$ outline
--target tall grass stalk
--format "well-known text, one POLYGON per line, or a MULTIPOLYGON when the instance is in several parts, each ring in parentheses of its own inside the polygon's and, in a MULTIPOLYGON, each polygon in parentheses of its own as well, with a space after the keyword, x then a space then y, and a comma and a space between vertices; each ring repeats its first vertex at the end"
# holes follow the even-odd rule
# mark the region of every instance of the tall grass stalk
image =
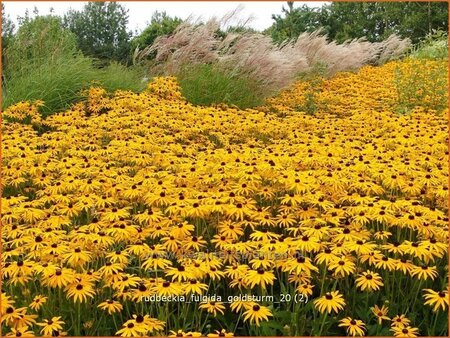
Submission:
POLYGON ((80 99, 80 91, 95 82, 99 84, 109 91, 114 91, 119 89, 139 91, 146 85, 141 81, 143 72, 138 67, 130 68, 116 64, 112 64, 105 68, 97 68, 93 60, 80 55, 69 58, 61 57, 47 63, 38 63, 32 59, 28 65, 15 72, 11 78, 6 80, 3 86, 3 99, 2 103, 3 109, 17 102, 40 100, 45 101, 41 111, 46 115, 66 109, 73 103, 80 99))

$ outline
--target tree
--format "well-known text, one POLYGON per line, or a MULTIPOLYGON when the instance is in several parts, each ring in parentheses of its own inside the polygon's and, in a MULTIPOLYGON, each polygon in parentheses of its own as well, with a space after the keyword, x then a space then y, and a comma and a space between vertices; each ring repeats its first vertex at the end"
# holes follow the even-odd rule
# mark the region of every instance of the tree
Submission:
POLYGON ((131 32, 127 31, 128 17, 128 10, 121 5, 115 2, 88 2, 81 11, 70 10, 64 17, 63 21, 65 26, 77 36, 77 42, 80 49, 85 55, 97 58, 107 63, 112 60, 126 62, 130 53, 130 44, 131 32))
POLYGON ((329 38, 341 42, 350 39, 365 37, 370 41, 380 41, 395 33, 404 38, 410 38, 414 44, 418 42, 434 30, 442 30, 448 32, 448 3, 444 2, 336 2, 317 8, 312 8, 307 6, 295 7, 292 2, 288 2, 288 7, 283 9, 283 15, 273 15, 274 22, 271 28, 267 31, 275 41, 295 38, 303 32, 310 32, 322 27, 329 38))
POLYGON ((173 18, 167 15, 166 12, 161 12, 157 11, 152 14, 151 20, 147 27, 137 36, 131 41, 131 47, 133 51, 137 48, 142 49, 152 44, 158 36, 168 35, 174 32, 174 31, 182 21, 180 18, 175 17, 173 18))
POLYGON ((304 32, 311 32, 323 25, 323 15, 321 9, 317 8, 313 8, 306 5, 300 7, 294 8, 294 2, 287 2, 288 7, 286 9, 283 5, 281 15, 272 15, 272 19, 276 22, 272 26, 266 33, 269 33, 272 37, 274 41, 281 42, 288 39, 292 39, 297 37, 304 32))
POLYGON ((2 8, 2 51, 7 47, 8 43, 12 37, 14 33, 15 26, 13 22, 10 18, 9 15, 6 15, 5 10, 4 4, 3 3, 1 4, 2 8))
POLYGON ((341 42, 347 39, 358 38, 364 36, 370 41, 380 41, 386 38, 394 32, 404 38, 410 38, 413 43, 417 43, 434 29, 439 29, 448 31, 448 3, 438 2, 354 2, 350 3, 342 2, 335 2, 325 7, 329 15, 328 20, 331 27, 329 37, 341 42))

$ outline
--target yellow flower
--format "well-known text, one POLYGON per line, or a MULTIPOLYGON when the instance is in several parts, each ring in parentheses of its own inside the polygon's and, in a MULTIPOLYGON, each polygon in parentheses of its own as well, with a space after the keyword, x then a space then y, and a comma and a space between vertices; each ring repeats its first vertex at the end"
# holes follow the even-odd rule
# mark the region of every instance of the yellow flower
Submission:
POLYGON ((197 332, 185 332, 182 330, 178 330, 176 331, 170 330, 169 334, 170 333, 169 337, 201 337, 202 335, 201 333, 197 332))
POLYGON ((162 296, 176 296, 181 294, 182 292, 182 288, 181 284, 175 283, 168 281, 164 281, 157 283, 153 288, 157 295, 162 296))
POLYGON ((107 299, 106 301, 99 304, 98 307, 99 308, 103 310, 107 310, 109 315, 111 315, 116 312, 120 312, 123 308, 122 304, 116 301, 107 299))
POLYGON ((342 278, 354 272, 356 267, 354 263, 352 261, 345 257, 341 257, 334 260, 334 261, 330 262, 329 267, 330 270, 334 270, 334 274, 338 276, 339 274, 342 278))
POLYGON ((346 327, 347 333, 353 336, 363 336, 365 333, 365 325, 362 320, 357 320, 351 318, 351 317, 347 317, 340 320, 340 324, 337 326, 342 327, 346 327))
POLYGON ((345 304, 345 301, 341 294, 340 295, 338 291, 330 291, 332 292, 327 292, 326 294, 319 298, 314 300, 314 304, 317 309, 322 313, 327 312, 327 313, 331 313, 333 311, 337 313, 344 308, 345 304))
POLYGON ((24 337, 26 338, 31 337, 35 337, 35 335, 33 331, 28 330, 28 327, 22 327, 18 328, 11 328, 11 332, 7 333, 6 336, 7 337, 24 337))
POLYGON ((170 267, 165 270, 165 273, 167 277, 172 277, 172 281, 176 281, 180 282, 188 280, 194 277, 194 275, 191 267, 186 267, 182 265, 181 264, 178 268, 170 267))
POLYGON ((431 267, 427 265, 422 265, 424 266, 415 266, 411 268, 410 272, 411 276, 418 276, 419 279, 422 279, 426 280, 430 277, 433 281, 438 275, 438 273, 436 267, 431 267))
MULTIPOLYGON (((182 97, 176 78, 156 77, 141 94, 122 90, 112 93, 95 86, 85 92, 87 98, 65 110, 42 119, 39 109, 43 102, 21 102, 5 109, 2 130, 2 242, 1 276, 4 286, 0 299, 1 323, 8 335, 25 336, 34 334, 28 327, 37 326, 43 335, 65 335, 63 327, 73 334, 77 323, 57 317, 35 324, 37 314, 27 314, 27 303, 32 312, 52 311, 59 294, 67 295, 67 310, 95 307, 105 316, 117 316, 127 303, 145 307, 146 296, 193 296, 213 294, 229 296, 250 295, 256 289, 288 290, 307 299, 320 286, 354 284, 350 291, 358 298, 358 291, 375 292, 398 274, 402 275, 386 295, 395 310, 403 299, 399 291, 415 279, 442 285, 448 240, 448 109, 435 115, 436 102, 448 102, 446 61, 412 61, 407 58, 321 79, 315 86, 302 79, 255 109, 244 110, 222 104, 210 106, 193 105, 182 97), (397 114, 398 103, 403 100, 396 85, 410 83, 421 89, 405 102, 412 110, 409 114, 397 114), (317 112, 310 115, 303 112, 313 97, 317 112), (42 285, 40 294, 33 293, 32 285, 42 285), (429 75, 442 69, 440 77, 429 75)), ((232 335, 219 326, 222 315, 242 313, 247 325, 238 333, 247 334, 248 325, 262 325, 261 321, 277 321, 271 315, 283 308, 282 304, 265 305, 241 299, 232 301, 229 310, 223 302, 204 302, 192 310, 216 316, 218 327, 206 327, 210 336, 232 335)), ((364 323, 357 320, 340 292, 321 290, 312 305, 320 315, 345 313, 338 324, 350 335, 364 334, 364 323)), ((148 315, 135 314, 117 329, 117 335, 136 336, 168 334, 197 336, 203 334, 169 326, 148 315)), ((388 319, 394 336, 419 335, 409 319, 401 314, 390 320, 387 306, 374 306, 368 310, 380 325, 388 319)), ((429 312, 448 311, 448 291, 423 289, 424 305, 429 312)), ((166 323, 173 324, 176 313, 170 311, 166 323)), ((159 313, 163 304, 156 302, 150 308, 159 313)), ((100 318, 87 318, 85 329, 100 318)), ((98 334, 112 334, 100 325, 98 334)))
POLYGON ((363 272, 361 276, 355 280, 356 284, 362 291, 366 290, 371 291, 375 290, 376 291, 380 289, 380 287, 384 285, 381 277, 378 273, 367 270, 366 272, 363 272))
POLYGON ((246 307, 246 311, 243 313, 244 317, 244 321, 249 321, 250 323, 254 323, 258 326, 260 326, 260 322, 263 320, 268 321, 269 317, 273 316, 267 307, 259 305, 260 304, 253 304, 253 305, 246 307))
POLYGON ((215 330, 215 333, 210 333, 206 336, 211 338, 224 337, 232 337, 235 335, 231 332, 228 332, 224 329, 220 330, 215 330))
POLYGON ((391 326, 394 327, 399 327, 403 328, 407 326, 409 326, 410 321, 405 315, 401 314, 396 316, 391 319, 391 326))
POLYGON ((431 289, 423 289, 426 293, 424 296, 426 300, 424 304, 427 305, 433 306, 434 304, 433 310, 434 312, 438 311, 441 306, 444 312, 447 306, 448 308, 449 304, 449 298, 448 291, 443 291, 437 292, 431 289))
POLYGON ((212 301, 203 302, 199 305, 199 309, 203 309, 210 313, 212 313, 214 317, 216 316, 219 311, 222 314, 224 314, 225 307, 222 302, 218 301, 210 300, 212 301))
POLYGON ((67 297, 67 298, 72 297, 74 301, 74 302, 78 302, 82 303, 87 301, 89 297, 90 298, 93 298, 95 295, 95 291, 93 285, 89 283, 79 281, 81 282, 76 282, 71 284, 66 287, 67 297))
POLYGON ((377 317, 378 321, 379 326, 380 325, 382 324, 382 320, 389 320, 391 319, 387 316, 388 310, 389 309, 385 306, 383 305, 380 309, 377 304, 375 306, 370 308, 373 314, 377 317))
POLYGON ((417 337, 419 332, 418 328, 414 328, 409 326, 402 327, 398 326, 394 326, 391 330, 393 333, 395 338, 396 337, 417 337))
POLYGON ((118 330, 115 335, 119 335, 123 337, 135 337, 142 336, 144 335, 146 331, 144 327, 136 325, 133 321, 126 321, 128 322, 124 323, 122 329, 118 330))
POLYGON ((38 326, 42 326, 43 327, 40 332, 42 334, 46 336, 52 336, 54 330, 55 331, 59 331, 63 329, 61 325, 65 324, 64 321, 60 320, 61 316, 57 317, 52 317, 52 319, 48 320, 44 320, 44 322, 42 323, 37 323, 38 326))
POLYGON ((196 294, 201 295, 206 291, 208 290, 208 285, 200 282, 195 279, 191 279, 185 283, 184 286, 184 290, 186 294, 196 294))
POLYGON ((75 278, 75 274, 73 270, 72 269, 64 268, 59 268, 55 270, 55 272, 47 276, 43 280, 44 284, 49 286, 52 287, 60 287, 60 288, 74 282, 75 278))
POLYGON ((266 285, 273 285, 275 278, 274 274, 270 271, 267 271, 262 268, 258 268, 257 270, 248 270, 244 278, 244 282, 246 283, 252 288, 257 285, 261 286, 262 289, 266 289, 266 285))

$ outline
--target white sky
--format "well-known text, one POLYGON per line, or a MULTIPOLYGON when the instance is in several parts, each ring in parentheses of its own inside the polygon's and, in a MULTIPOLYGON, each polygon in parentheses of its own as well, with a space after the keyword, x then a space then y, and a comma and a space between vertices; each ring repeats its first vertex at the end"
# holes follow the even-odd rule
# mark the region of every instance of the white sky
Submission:
MULTIPOLYGON (((153 11, 166 11, 169 16, 176 16, 185 19, 192 14, 196 17, 201 16, 204 20, 214 16, 220 17, 224 14, 235 9, 241 4, 244 6, 240 16, 245 17, 251 16, 254 18, 248 26, 258 30, 263 30, 271 26, 273 22, 271 18, 271 14, 280 14, 283 5, 286 6, 286 1, 250 1, 244 2, 226 1, 222 2, 202 1, 192 1, 188 2, 172 1, 154 1, 150 2, 125 1, 120 3, 129 10, 129 24, 128 28, 133 31, 137 30, 140 31, 145 28, 151 17, 153 11)), ((31 13, 36 6, 42 16, 49 13, 52 6, 55 14, 60 15, 64 14, 70 8, 81 10, 86 2, 76 1, 37 1, 33 2, 29 1, 1 1, 5 6, 5 13, 17 24, 17 16, 23 16, 27 8, 31 13)), ((326 2, 312 1, 307 2, 296 2, 295 7, 305 4, 312 6, 321 6, 326 2)))

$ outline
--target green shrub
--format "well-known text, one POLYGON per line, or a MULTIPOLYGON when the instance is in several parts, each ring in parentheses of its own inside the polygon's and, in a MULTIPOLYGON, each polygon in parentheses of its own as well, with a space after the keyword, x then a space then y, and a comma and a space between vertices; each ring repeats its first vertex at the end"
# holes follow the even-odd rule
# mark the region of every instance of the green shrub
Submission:
POLYGON ((433 60, 448 59, 448 36, 446 32, 442 31, 436 31, 428 35, 415 47, 410 56, 417 59, 429 59, 433 60))
POLYGON ((231 105, 235 105, 242 109, 258 106, 263 103, 264 96, 258 83, 245 75, 233 75, 223 69, 220 69, 217 65, 205 64, 196 64, 198 65, 185 66, 177 75, 181 87, 181 91, 184 97, 193 104, 202 105, 207 105, 223 103, 231 105))

